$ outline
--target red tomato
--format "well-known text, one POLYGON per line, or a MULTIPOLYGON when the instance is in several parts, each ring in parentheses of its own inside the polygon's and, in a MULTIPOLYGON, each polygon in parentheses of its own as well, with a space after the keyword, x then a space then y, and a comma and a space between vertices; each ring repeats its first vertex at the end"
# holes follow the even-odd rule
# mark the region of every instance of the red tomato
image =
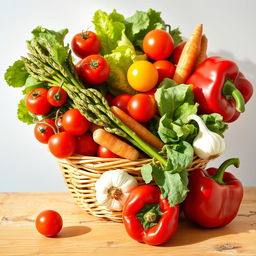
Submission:
POLYGON ((97 151, 97 156, 103 158, 120 158, 120 157, 105 147, 99 145, 97 151))
POLYGON ((157 110, 156 105, 154 99, 150 96, 149 95, 140 93, 141 94, 137 94, 132 97, 128 104, 128 111, 131 116, 135 119, 140 122, 146 122, 152 119, 156 113, 157 110))
POLYGON ((89 129, 90 123, 80 112, 78 109, 69 109, 69 110, 65 112, 62 118, 62 120, 61 122, 64 129, 66 131, 73 135, 79 136, 83 134, 89 129))
POLYGON ((174 46, 174 42, 172 36, 167 32, 163 30, 158 29, 154 29, 147 33, 143 40, 143 49, 147 56, 154 60, 160 60, 168 58, 171 54, 173 50, 174 46))
POLYGON ((90 55, 99 53, 100 51, 101 46, 101 42, 99 38, 94 32, 90 31, 84 31, 86 32, 79 33, 74 36, 71 42, 71 46, 73 51, 78 57, 83 58, 84 58, 90 55))
POLYGON ((48 146, 50 151, 55 157, 59 158, 63 158, 71 156, 75 151, 76 145, 76 141, 74 137, 75 136, 73 136, 67 132, 61 132, 57 134, 51 136, 48 142, 48 146))
POLYGON ((158 84, 160 84, 164 78, 173 78, 174 73, 175 71, 175 67, 170 61, 164 60, 160 60, 153 63, 158 72, 158 84))
POLYGON ((37 88, 35 89, 34 89, 27 95, 26 100, 26 106, 29 112, 30 112, 36 115, 44 115, 48 113, 51 109, 52 105, 48 102, 47 98, 47 94, 48 90, 44 88, 37 88))
POLYGON ((96 142, 94 142, 93 138, 91 133, 85 133, 84 135, 76 137, 76 148, 75 152, 78 154, 79 154, 87 156, 95 156, 97 151, 98 145, 96 142))
POLYGON ((47 144, 51 136, 55 134, 55 130, 53 129, 56 129, 55 121, 51 119, 44 119, 35 124, 34 130, 34 134, 37 140, 42 143, 47 144), (50 125, 47 125, 48 124, 50 125))
POLYGON ((82 60, 80 71, 81 76, 83 81, 84 81, 91 84, 100 84, 104 82, 108 79, 110 71, 110 67, 106 60, 102 56, 98 55, 91 55, 82 60))
POLYGON ((172 54, 172 60, 174 64, 177 64, 181 55, 183 49, 186 43, 185 41, 183 42, 182 42, 175 47, 172 54))
POLYGON ((66 91, 59 86, 54 86, 49 89, 47 93, 47 99, 49 103, 53 106, 57 107, 62 105, 66 102, 67 98, 67 94, 66 91))
POLYGON ((119 108, 125 112, 128 113, 127 106, 129 102, 132 97, 132 95, 126 94, 122 94, 117 96, 111 101, 111 106, 115 106, 119 108))
POLYGON ((38 215, 35 222, 36 227, 39 233, 40 233, 45 236, 50 237, 54 236, 58 234, 62 228, 63 223, 61 215, 57 212, 53 210, 45 210, 38 215))

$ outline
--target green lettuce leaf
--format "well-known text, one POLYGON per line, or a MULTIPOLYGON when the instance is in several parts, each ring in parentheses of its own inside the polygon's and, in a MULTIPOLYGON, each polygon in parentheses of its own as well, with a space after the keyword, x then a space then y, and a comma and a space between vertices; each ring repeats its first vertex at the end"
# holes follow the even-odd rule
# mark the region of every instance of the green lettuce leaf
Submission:
POLYGON ((208 114, 200 115, 200 116, 205 123, 207 127, 207 128, 214 132, 219 134, 220 136, 224 137, 224 132, 228 129, 228 125, 227 124, 223 122, 223 118, 220 114, 216 113, 211 113, 213 114, 208 114))
POLYGON ((162 117, 165 114, 172 118, 176 109, 184 103, 186 102, 190 104, 194 104, 193 100, 194 96, 192 90, 192 85, 182 84, 178 85, 172 80, 167 78, 166 77, 160 85, 155 94, 155 98, 157 102, 159 112, 162 117))
MULTIPOLYGON (((47 45, 51 45, 53 59, 58 63, 62 65, 65 61, 67 59, 69 48, 69 46, 64 46, 64 39, 69 30, 65 29, 58 31, 49 30, 40 26, 37 26, 32 32, 33 36, 34 36, 32 40, 35 40, 45 47, 47 47, 47 45)), ((28 44, 31 44, 31 41, 27 41, 28 44)))
POLYGON ((165 198, 167 198, 171 206, 174 206, 183 202, 185 199, 187 195, 188 189, 187 187, 188 183, 188 171, 184 170, 183 171, 175 173, 173 173, 166 171, 159 172, 155 171, 154 174, 154 179, 156 183, 161 190, 162 196, 165 198))
POLYGON ((32 124, 36 121, 38 121, 38 118, 34 115, 29 112, 26 107, 25 102, 25 98, 23 99, 21 99, 18 105, 17 115, 19 120, 23 122, 28 124, 32 124))
POLYGON ((13 65, 8 68, 5 73, 5 79, 8 85, 17 88, 15 87, 20 87, 24 86, 29 75, 26 70, 25 67, 25 66, 22 60, 16 60, 13 65))
POLYGON ((166 170, 173 173, 180 172, 184 170, 189 166, 190 166, 193 160, 194 152, 193 148, 191 144, 185 141, 181 141, 180 143, 176 144, 167 145, 166 144, 165 149, 167 153, 167 165, 166 170))
POLYGON ((95 30, 101 41, 101 54, 103 55, 110 54, 118 45, 118 41, 121 40, 124 30, 125 32, 124 18, 122 15, 117 13, 116 10, 112 10, 114 11, 108 15, 107 13, 100 10, 96 11, 93 17, 93 23, 95 27, 95 30))
POLYGON ((133 62, 134 62, 136 58, 136 54, 135 50, 133 46, 124 33, 123 32, 122 38, 118 43, 118 47, 114 49, 111 54, 108 54, 104 56, 110 66, 110 73, 109 77, 107 81, 109 89, 114 95, 120 94, 122 93, 135 94, 136 92, 129 84, 127 78, 127 73, 128 69, 133 62))
POLYGON ((37 80, 31 76, 29 75, 26 80, 24 87, 25 85, 25 87, 22 92, 25 96, 27 94, 34 89, 39 88, 47 88, 47 85, 44 83, 37 80))

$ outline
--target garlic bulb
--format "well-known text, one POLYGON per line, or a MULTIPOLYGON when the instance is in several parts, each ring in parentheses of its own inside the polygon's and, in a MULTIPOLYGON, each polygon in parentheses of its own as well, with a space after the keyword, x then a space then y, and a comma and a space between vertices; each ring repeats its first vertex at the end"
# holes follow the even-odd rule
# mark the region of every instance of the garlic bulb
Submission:
POLYGON ((126 171, 120 170, 115 170, 111 171, 105 171, 97 181, 95 185, 96 193, 96 198, 98 203, 105 206, 108 209, 120 211, 122 210, 124 202, 125 202, 131 190, 138 185, 137 181, 134 176, 129 175, 126 171))
POLYGON ((193 147, 196 155, 202 159, 212 159, 217 157, 223 153, 225 149, 225 142, 223 138, 218 134, 209 130, 206 126, 202 119, 199 116, 195 115, 190 115, 189 117, 188 115, 188 120, 194 120, 198 123, 199 127, 199 131, 197 136, 196 137, 193 142, 193 147))

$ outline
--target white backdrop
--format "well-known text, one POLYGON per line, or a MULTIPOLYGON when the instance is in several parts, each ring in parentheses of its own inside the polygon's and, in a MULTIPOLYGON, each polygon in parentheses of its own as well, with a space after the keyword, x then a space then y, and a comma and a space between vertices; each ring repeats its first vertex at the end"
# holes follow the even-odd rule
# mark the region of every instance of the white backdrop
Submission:
MULTIPOLYGON (((53 191, 66 189, 57 162, 48 151, 45 145, 38 143, 33 136, 33 126, 28 126, 17 120, 16 115, 17 104, 21 96, 21 91, 7 87, 3 77, 5 69, 27 51, 25 41, 30 38, 30 31, 38 25, 57 30, 64 28, 68 28, 70 32, 66 42, 70 42, 72 35, 79 32, 83 29, 93 28, 91 21, 94 11, 101 9, 108 12, 115 8, 126 16, 130 16, 137 10, 145 10, 152 8, 162 12, 163 19, 174 27, 179 27, 184 36, 188 36, 196 24, 204 23, 204 30, 209 42, 208 55, 219 55, 237 62, 241 70, 252 83, 256 85, 256 35, 255 31, 256 23, 255 15, 256 1, 252 0, 241 1, 233 0, 197 0, 193 1, 167 0, 122 1, 118 0, 95 0, 91 1, 83 0, 66 1, 60 0, 46 0, 42 1, 30 0, 0 0, 1 52, 0 73, 1 84, 0 89, 0 115, 1 119, 0 132, 1 139, 0 144, 0 191, 53 191)), ((256 138, 255 131, 255 110, 256 104, 254 95, 250 102, 246 106, 246 111, 236 122, 231 124, 225 136, 227 148, 224 154, 216 160, 211 162, 208 166, 217 166, 226 159, 232 157, 239 157, 241 161, 240 168, 232 172, 247 186, 256 186, 255 153, 256 138)))

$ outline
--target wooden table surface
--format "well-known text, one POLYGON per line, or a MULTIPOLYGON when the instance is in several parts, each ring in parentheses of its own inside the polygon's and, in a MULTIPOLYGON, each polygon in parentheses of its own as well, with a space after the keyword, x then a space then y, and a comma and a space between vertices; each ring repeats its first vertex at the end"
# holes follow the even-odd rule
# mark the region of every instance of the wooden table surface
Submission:
POLYGON ((217 229, 203 229, 196 226, 183 219, 180 220, 179 229, 173 238, 166 244, 162 246, 151 246, 139 243, 131 239, 126 233, 122 224, 108 221, 104 221, 89 215, 78 207, 74 202, 69 192, 21 193, 0 193, 0 255, 6 256, 10 255, 14 256, 19 255, 52 255, 56 256, 61 255, 78 256, 89 255, 96 256, 117 255, 121 256, 142 255, 180 255, 185 256, 189 255, 204 256, 241 255, 246 256, 251 255, 256 256, 256 188, 246 188, 244 198, 238 216, 232 223, 225 227, 217 229), (62 230, 56 238, 48 238, 41 235, 37 232, 34 223, 36 217, 39 212, 46 209, 53 209, 57 211, 62 215, 64 224, 62 230))

